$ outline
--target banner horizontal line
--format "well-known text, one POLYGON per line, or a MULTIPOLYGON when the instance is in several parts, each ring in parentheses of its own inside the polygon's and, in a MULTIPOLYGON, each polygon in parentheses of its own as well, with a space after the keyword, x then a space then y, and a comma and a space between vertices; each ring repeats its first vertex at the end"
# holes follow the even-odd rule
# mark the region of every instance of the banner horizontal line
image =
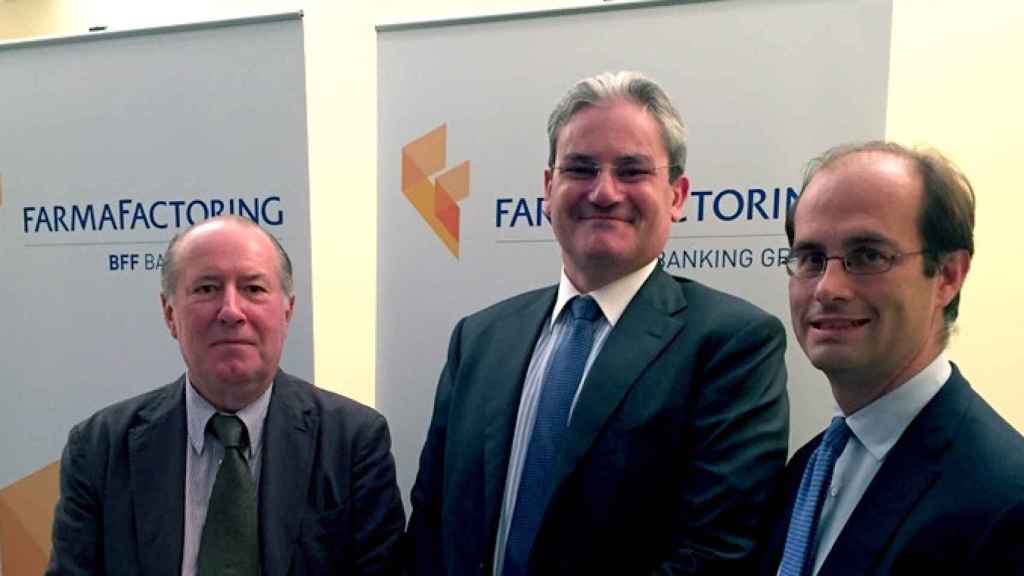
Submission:
MULTIPOLYGON (((677 240, 678 239, 719 239, 742 238, 769 238, 780 237, 785 238, 786 234, 776 233, 764 233, 762 234, 742 234, 720 235, 681 235, 669 236, 669 239, 677 240)), ((557 242, 555 238, 549 239, 498 239, 495 243, 503 244, 508 243, 512 244, 519 243, 546 243, 557 242)))
POLYGON ((28 243, 23 246, 30 248, 67 247, 74 246, 102 246, 125 245, 166 245, 170 240, 161 240, 157 241, 117 241, 95 242, 65 242, 43 243, 28 243))
POLYGON ((741 234, 719 235, 691 235, 669 236, 669 239, 693 239, 716 238, 760 238, 783 237, 787 236, 783 233, 763 233, 759 234, 741 234))

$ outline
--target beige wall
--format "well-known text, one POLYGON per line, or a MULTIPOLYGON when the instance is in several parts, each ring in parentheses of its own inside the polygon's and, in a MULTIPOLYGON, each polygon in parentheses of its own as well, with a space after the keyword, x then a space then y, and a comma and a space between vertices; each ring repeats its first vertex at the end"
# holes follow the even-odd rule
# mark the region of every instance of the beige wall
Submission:
MULTIPOLYGON (((184 0, 160 3, 123 0, 1 0, 0 5, 0 38, 79 33, 96 24, 115 29, 300 9, 305 11, 306 59, 310 158, 316 379, 318 384, 373 403, 376 221, 376 23, 481 14, 480 3, 469 0, 383 0, 373 3, 312 0, 301 2, 274 0, 184 0)), ((1024 204, 1011 170, 1021 147, 1013 137, 1024 132, 1024 121, 1017 104, 1024 101, 1024 83, 1019 72, 1019 58, 1024 52, 1024 4, 995 0, 896 0, 887 137, 910 143, 929 143, 947 152, 973 180, 978 196, 977 256, 964 294, 959 334, 954 338, 950 353, 984 396, 1019 428, 1024 429, 1024 403, 1011 382, 1024 366, 1024 354, 1018 352, 1014 329, 1024 323, 1024 309, 1013 305, 1020 275, 1014 258, 1018 242, 1011 234, 1024 204)), ((587 4, 579 1, 506 0, 486 4, 486 12, 495 13, 587 4)))
POLYGON ((56 0, 0 0, 0 41, 12 38, 52 35, 61 27, 59 11, 56 0))
POLYGON ((1020 430, 1024 430, 1024 397, 1013 383, 1024 368, 1024 357, 1016 329, 1024 325, 1024 308, 1015 300, 1022 293, 1021 240, 1012 230, 1020 230, 1024 199, 1017 182, 1024 149, 1021 144, 1024 131, 1024 79, 1021 74, 1021 56, 1024 52, 1024 3, 998 0, 897 0, 894 15, 894 34, 888 113, 887 137, 908 143, 928 143, 949 155, 971 179, 977 195, 976 234, 976 256, 963 294, 958 332, 953 339, 949 353, 975 387, 997 410, 1020 430))

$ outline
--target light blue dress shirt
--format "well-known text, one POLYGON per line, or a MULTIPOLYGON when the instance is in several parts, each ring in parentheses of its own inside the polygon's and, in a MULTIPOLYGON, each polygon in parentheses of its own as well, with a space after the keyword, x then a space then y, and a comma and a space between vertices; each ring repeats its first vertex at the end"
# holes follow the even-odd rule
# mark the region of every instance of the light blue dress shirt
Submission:
MULTIPOLYGON (((556 299, 550 321, 546 323, 535 345, 524 383, 514 432, 494 554, 494 576, 501 576, 509 528, 513 516, 522 470, 533 429, 543 379, 557 343, 567 335, 568 322, 562 313, 570 299, 581 294, 567 277, 563 268, 556 299)), ((654 260, 646 266, 588 294, 597 302, 603 314, 594 336, 594 342, 570 410, 570 420, 584 382, 608 335, 633 298, 653 271, 658 260, 654 260)))
MULTIPOLYGON (((946 354, 940 354, 927 367, 900 386, 845 418, 853 434, 836 463, 829 492, 824 502, 817 530, 813 574, 817 574, 848 520, 890 451, 913 420, 924 407, 940 390, 953 372, 946 354)), ((837 407, 835 415, 844 416, 837 407)))

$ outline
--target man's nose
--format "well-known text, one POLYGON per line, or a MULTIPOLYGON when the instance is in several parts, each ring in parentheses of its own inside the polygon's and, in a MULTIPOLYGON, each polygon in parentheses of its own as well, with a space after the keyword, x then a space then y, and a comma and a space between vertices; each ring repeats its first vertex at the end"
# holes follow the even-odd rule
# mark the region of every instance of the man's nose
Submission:
POLYGON ((218 315, 218 321, 225 323, 241 323, 245 318, 241 308, 241 295, 235 286, 227 285, 224 290, 220 309, 218 315))
POLYGON ((595 178, 589 194, 588 195, 588 200, 595 205, 605 207, 610 206, 621 201, 622 197, 621 184, 617 181, 612 169, 603 166, 595 178))
POLYGON ((822 302, 849 300, 851 296, 851 288, 853 279, 850 274, 846 271, 844 263, 841 259, 836 258, 827 260, 822 274, 818 277, 815 292, 816 299, 822 302))

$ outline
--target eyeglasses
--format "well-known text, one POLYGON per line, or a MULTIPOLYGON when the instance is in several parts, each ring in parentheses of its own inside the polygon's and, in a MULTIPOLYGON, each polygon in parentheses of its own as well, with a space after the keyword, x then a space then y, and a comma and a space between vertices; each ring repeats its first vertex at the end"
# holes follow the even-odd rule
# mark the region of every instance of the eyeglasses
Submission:
POLYGON ((818 250, 797 250, 791 253, 785 261, 786 270, 790 276, 804 279, 813 278, 823 275, 827 268, 828 262, 832 260, 839 260, 848 274, 855 275, 873 275, 885 273, 891 270, 901 258, 930 253, 926 250, 903 253, 888 251, 870 247, 856 247, 844 255, 828 256, 825 252, 818 250))
MULTIPOLYGON (((620 183, 633 184, 644 182, 653 177, 658 170, 676 168, 675 164, 657 166, 641 161, 632 161, 612 164, 608 167, 614 179, 620 183)), ((591 182, 597 178, 606 165, 593 162, 575 161, 559 165, 554 167, 562 176, 572 181, 585 182, 591 182)))

